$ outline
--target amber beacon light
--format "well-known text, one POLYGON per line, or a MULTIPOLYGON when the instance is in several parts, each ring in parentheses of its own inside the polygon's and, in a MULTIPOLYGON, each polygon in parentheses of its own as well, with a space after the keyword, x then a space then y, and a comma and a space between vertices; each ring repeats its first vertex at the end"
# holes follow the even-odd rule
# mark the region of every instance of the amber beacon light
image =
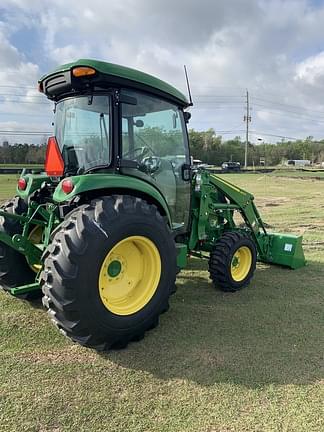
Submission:
POLYGON ((96 70, 90 67, 77 67, 72 70, 72 75, 75 77, 91 76, 95 74, 96 72, 96 70))

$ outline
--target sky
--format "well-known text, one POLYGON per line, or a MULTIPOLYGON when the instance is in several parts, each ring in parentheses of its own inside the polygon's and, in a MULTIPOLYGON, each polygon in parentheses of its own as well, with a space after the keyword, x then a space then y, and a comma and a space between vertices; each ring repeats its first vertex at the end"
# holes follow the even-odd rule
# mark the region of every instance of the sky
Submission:
POLYGON ((324 137, 324 0, 135 0, 68 0, 0 0, 0 143, 7 138, 11 142, 38 142, 52 130, 52 104, 36 90, 38 77, 61 64, 83 58, 93 58, 136 68, 159 77, 187 93, 183 65, 187 66, 194 103, 190 127, 199 130, 213 129, 226 140, 239 135, 245 140, 245 124, 243 120, 246 109, 247 90, 251 109, 250 141, 257 143, 303 138, 313 136, 315 141, 324 137), (25 132, 39 133, 32 136, 25 132))

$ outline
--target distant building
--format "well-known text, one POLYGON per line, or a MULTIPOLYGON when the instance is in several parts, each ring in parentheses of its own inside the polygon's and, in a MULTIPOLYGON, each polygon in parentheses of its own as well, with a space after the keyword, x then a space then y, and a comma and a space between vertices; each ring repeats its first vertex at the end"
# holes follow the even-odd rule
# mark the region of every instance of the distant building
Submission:
POLYGON ((311 165, 311 161, 309 160, 287 160, 286 165, 300 167, 306 166, 310 166, 311 165))

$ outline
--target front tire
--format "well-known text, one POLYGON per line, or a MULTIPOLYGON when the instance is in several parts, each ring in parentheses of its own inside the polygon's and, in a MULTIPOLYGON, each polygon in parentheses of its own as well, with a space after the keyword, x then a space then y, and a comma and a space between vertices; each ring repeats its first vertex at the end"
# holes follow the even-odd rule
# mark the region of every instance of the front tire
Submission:
POLYGON ((176 272, 176 249, 170 230, 156 207, 139 198, 125 195, 117 195, 94 200, 90 204, 81 206, 64 221, 44 255, 44 269, 41 275, 41 283, 44 295, 43 303, 56 326, 74 341, 82 345, 100 350, 116 347, 125 347, 129 341, 142 339, 145 331, 157 325, 160 314, 168 309, 168 300, 175 282, 176 272))
POLYGON ((252 278, 256 267, 257 253, 255 244, 249 235, 241 232, 225 232, 216 243, 210 254, 209 267, 210 278, 213 280, 215 287, 227 292, 235 292, 247 286, 252 278))

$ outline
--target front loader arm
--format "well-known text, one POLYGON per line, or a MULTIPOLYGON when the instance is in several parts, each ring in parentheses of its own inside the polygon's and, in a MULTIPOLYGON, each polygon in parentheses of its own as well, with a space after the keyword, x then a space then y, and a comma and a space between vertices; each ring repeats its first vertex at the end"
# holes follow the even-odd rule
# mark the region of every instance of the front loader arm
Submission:
POLYGON ((246 224, 250 229, 253 237, 256 243, 260 258, 265 258, 267 254, 266 249, 265 251, 266 245, 264 239, 267 234, 264 224, 258 211, 254 203, 254 196, 250 193, 213 174, 208 174, 209 182, 224 194, 231 204, 235 204, 240 212, 246 224))
POLYGON ((257 247, 259 260, 265 262, 283 265, 292 268, 297 268, 305 265, 305 260, 302 248, 302 236, 297 236, 284 234, 272 233, 267 232, 261 217, 254 203, 254 196, 248 192, 220 177, 205 171, 197 174, 194 182, 193 199, 193 216, 192 227, 189 242, 189 249, 199 249, 210 250, 217 239, 221 236, 223 231, 230 230, 240 230, 241 228, 236 226, 233 216, 234 211, 238 211, 241 215, 245 222, 246 226, 257 247))

